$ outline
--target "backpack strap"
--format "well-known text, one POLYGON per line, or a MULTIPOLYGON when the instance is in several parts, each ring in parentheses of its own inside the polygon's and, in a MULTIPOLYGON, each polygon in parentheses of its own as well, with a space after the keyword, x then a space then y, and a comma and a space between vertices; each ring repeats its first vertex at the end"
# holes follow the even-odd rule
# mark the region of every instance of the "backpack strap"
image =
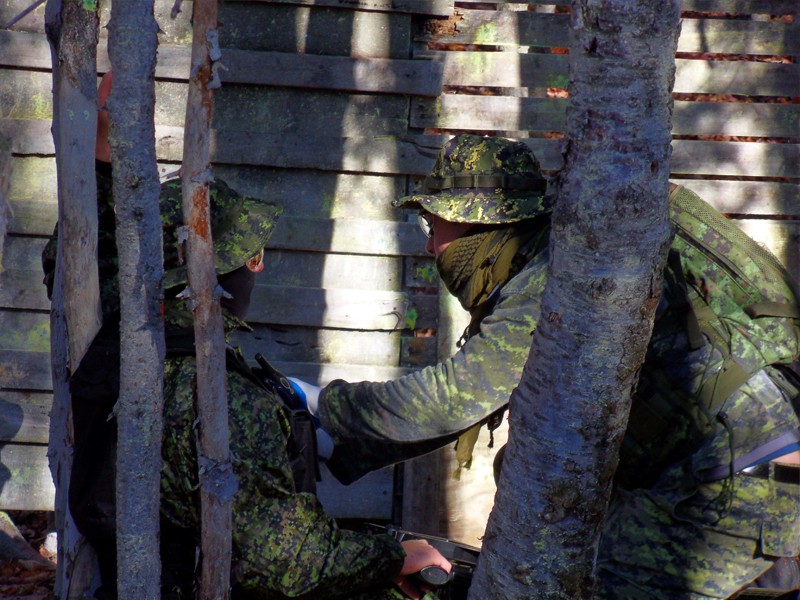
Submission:
POLYGON ((767 317, 781 317, 795 319, 800 319, 800 308, 796 305, 771 301, 760 302, 754 303, 744 308, 745 313, 752 318, 767 317))

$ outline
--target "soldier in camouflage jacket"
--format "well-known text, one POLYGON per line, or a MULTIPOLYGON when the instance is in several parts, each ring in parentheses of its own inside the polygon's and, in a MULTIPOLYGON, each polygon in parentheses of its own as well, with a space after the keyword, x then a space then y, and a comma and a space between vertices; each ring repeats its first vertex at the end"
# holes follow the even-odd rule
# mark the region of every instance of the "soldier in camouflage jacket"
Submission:
MULTIPOLYGON (((420 598, 421 592, 408 575, 430 564, 450 569, 449 563, 425 541, 400 542, 388 535, 370 535, 340 529, 313 493, 298 492, 287 452, 291 430, 285 407, 277 397, 239 369, 232 369, 228 360, 227 386, 230 446, 238 488, 232 500, 232 582, 235 598, 393 599, 420 598)), ((164 598, 192 598, 193 570, 199 534, 198 464, 196 442, 196 365, 193 349, 193 322, 191 312, 177 296, 187 282, 186 268, 178 232, 182 224, 181 189, 179 179, 162 183, 160 198, 164 246, 165 324, 168 351, 164 369, 164 430, 162 450, 161 505, 164 598), (190 350, 175 352, 176 339, 190 350)), ((116 429, 112 410, 118 388, 118 368, 115 381, 104 381, 114 359, 118 362, 118 297, 114 210, 110 164, 98 160, 98 212, 100 220, 100 275, 105 327, 113 343, 116 330, 116 355, 108 351, 102 364, 88 364, 99 356, 91 350, 77 372, 85 375, 94 397, 81 393, 81 387, 73 385, 76 448, 75 463, 89 477, 100 477, 98 451, 113 453, 115 448, 99 448, 93 435, 106 433, 105 427, 116 429), (105 413, 97 403, 105 403, 105 413)), ((240 195, 221 181, 211 183, 210 206, 216 270, 221 285, 234 296, 222 301, 226 334, 236 329, 249 329, 244 320, 256 274, 263 266, 264 246, 282 209, 274 204, 240 195)), ((113 523, 113 475, 102 486, 72 479, 70 504, 84 535, 96 546, 106 580, 115 578, 113 530, 109 536, 96 531, 97 515, 113 523)), ((58 231, 43 252, 45 280, 51 293, 58 231)), ((100 592, 103 598, 115 598, 115 585, 105 585, 100 592)), ((238 350, 228 348, 243 365, 238 350)), ((108 344, 94 347, 102 355, 108 344)))
MULTIPOLYGON (((687 336, 685 300, 675 293, 674 277, 665 277, 664 292, 632 412, 598 556, 599 598, 724 598, 755 580, 776 563, 789 574, 780 585, 798 585, 797 562, 780 557, 796 557, 800 549, 800 491, 795 470, 780 478, 771 459, 796 451, 800 429, 792 401, 797 402, 797 388, 772 366, 759 370, 729 393, 723 419, 718 413, 696 421, 701 387, 722 367, 725 349, 705 339, 697 348, 687 336), (652 424, 640 405, 647 407, 666 402, 670 409, 668 426, 650 435, 652 424), (687 404, 685 414, 673 407, 687 404), (637 404, 637 395, 648 400, 637 404)), ((336 446, 329 468, 342 482, 349 482, 374 469, 426 453, 453 440, 506 405, 526 361, 539 312, 548 262, 549 206, 538 161, 523 143, 463 134, 446 143, 421 194, 398 200, 394 205, 419 208, 421 223, 429 235, 428 250, 437 256, 437 268, 445 284, 472 316, 465 342, 453 358, 386 383, 332 381, 319 395, 317 412, 325 429, 333 435, 336 446)), ((689 192, 673 185, 672 196, 689 192)))

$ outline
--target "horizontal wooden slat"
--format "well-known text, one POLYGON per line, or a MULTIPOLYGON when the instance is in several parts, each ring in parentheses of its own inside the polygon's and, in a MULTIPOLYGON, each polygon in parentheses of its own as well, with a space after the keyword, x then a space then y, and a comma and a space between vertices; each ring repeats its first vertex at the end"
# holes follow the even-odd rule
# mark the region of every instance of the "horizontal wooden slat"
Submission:
MULTIPOLYGON (((315 153, 307 152, 308 136, 250 134, 246 132, 212 132, 212 158, 216 164, 306 169, 380 175, 426 175, 432 166, 439 148, 450 136, 441 135, 433 136, 419 135, 353 138, 321 137, 314 139, 315 153)), ((50 121, 27 121, 11 119, 0 119, 0 134, 12 138, 12 151, 19 155, 53 155, 52 137, 49 133, 50 121)), ((176 162, 182 159, 183 128, 171 127, 156 127, 156 149, 159 161, 176 162)), ((528 142, 534 149, 544 169, 557 169, 561 165, 560 140, 533 139, 528 142)))
POLYGON ((252 3, 264 2, 272 4, 285 4, 305 6, 321 6, 384 12, 396 12, 418 14, 443 15, 450 15, 453 9, 453 0, 248 0, 252 3))
POLYGON ((281 372, 301 379, 320 386, 324 386, 336 379, 341 379, 352 382, 367 381, 386 381, 398 378, 416 370, 407 368, 392 366, 345 364, 329 364, 275 361, 272 365, 281 372))
POLYGON ((254 322, 284 325, 317 326, 333 328, 389 331, 431 327, 435 326, 436 314, 436 298, 419 294, 414 295, 394 292, 336 289, 307 288, 257 284, 248 316, 254 322))
MULTIPOLYGON (((3 354, 7 351, 24 349, 32 354, 39 353, 49 353, 50 338, 49 325, 49 314, 44 312, 38 313, 33 312, 0 310, 0 357, 3 361, 3 354)), ((4 387, 3 376, 15 373, 14 369, 0 370, 0 388, 4 387)))
MULTIPOLYGON (((43 391, 52 390, 52 381, 50 365, 50 350, 43 352, 3 349, 0 352, 0 387, 16 390, 27 391, 43 391)), ((16 333, 16 330, 10 330, 11 333, 16 333)))
MULTIPOLYGON (((401 332, 371 331, 357 331, 341 329, 322 329, 309 327, 264 325, 258 323, 252 318, 248 321, 254 328, 253 334, 237 332, 231 335, 232 344, 240 346, 247 360, 253 360, 256 353, 260 353, 271 362, 287 362, 370 365, 378 366, 397 365, 399 361, 401 342, 401 332)), ((265 310, 269 312, 269 306, 265 310)))
MULTIPOLYGON (((407 58, 411 16, 403 13, 382 13, 354 10, 344 11, 333 8, 267 4, 263 3, 227 1, 219 4, 219 18, 222 25, 219 29, 221 46, 243 49, 366 57, 407 58)), ((190 18, 193 10, 193 3, 187 0, 182 3, 180 12, 174 20, 171 16, 174 0, 156 0, 154 13, 160 29, 159 40, 161 44, 191 44, 192 35, 190 18)), ((44 5, 14 25, 13 30, 44 34, 44 5)), ((30 4, 25 0, 8 0, 0 5, 0 23, 5 23, 30 4)), ((107 38, 107 25, 110 19, 110 2, 101 2, 100 7, 100 39, 107 38)))
MULTIPOLYGON (((522 130, 529 131, 563 131, 565 126, 565 114, 568 100, 495 96, 460 95, 449 94, 430 101, 415 100, 412 104, 411 125, 415 127, 451 129, 478 129, 508 131, 522 130)), ((795 137, 797 133, 797 124, 800 120, 800 104, 694 102, 676 101, 674 104, 672 130, 673 135, 728 136, 757 137, 795 137)))
POLYGON ((49 417, 52 401, 52 395, 47 393, 1 390, 0 395, 0 443, 13 441, 17 443, 30 443, 47 444, 49 432, 49 417))
MULTIPOLYGON (((233 49, 222 49, 222 59, 226 68, 220 74, 223 83, 235 83, 378 93, 418 94, 434 96, 441 91, 441 65, 433 61, 415 60, 355 58, 343 56, 323 56, 277 52, 262 52, 233 49)), ((0 65, 18 68, 50 70, 52 64, 48 44, 44 35, 24 32, 0 31, 0 65)), ((188 46, 160 45, 156 73, 156 77, 186 81, 189 75, 191 50, 188 46)), ((110 69, 105 46, 102 42, 98 48, 98 68, 102 73, 110 69)))
MULTIPOLYGON (((53 511, 55 493, 47 457, 47 445, 38 445, 0 444, 0 510, 30 510, 53 511)), ((336 518, 362 518, 391 519, 393 476, 391 468, 375 472, 349 486, 343 486, 334 479, 327 469, 322 468, 323 481, 318 483, 318 494, 328 513, 336 518)))
MULTIPOLYGON (((293 134, 350 137, 381 135, 403 135, 407 130, 408 98, 397 94, 345 93, 326 90, 309 90, 238 84, 226 84, 216 91, 211 127, 218 129, 246 129, 252 133, 293 134)), ((25 120, 50 120, 52 112, 52 77, 48 71, 3 70, 0 79, 0 113, 10 118, 25 120)), ((188 88, 187 82, 157 80, 155 85, 156 101, 154 122, 158 126, 183 126, 188 88)))
POLYGON ((47 459, 47 446, 38 445, 0 444, 0 510, 28 510, 51 511, 54 505, 54 487, 47 459))
MULTIPOLYGON (((280 282, 286 285, 306 287, 342 288, 372 290, 387 290, 398 291, 402 289, 403 260, 398 257, 328 253, 322 253, 267 250, 265 257, 265 268, 257 278, 262 282, 280 282)), ((420 245, 424 245, 424 239, 420 233, 419 239, 420 245)))
MULTIPOLYGON (((515 46, 568 47, 569 15, 528 12, 458 9, 461 18, 456 20, 453 28, 431 28, 436 34, 419 36, 418 41, 510 47, 515 46)), ((683 19, 677 52, 770 55, 796 55, 800 46, 800 40, 797 34, 798 24, 773 21, 756 21, 709 19, 683 19)))
POLYGON ((676 178, 672 180, 693 190, 722 213, 758 215, 800 215, 800 197, 797 184, 770 182, 746 181, 711 180, 694 179, 686 180, 676 178))
MULTIPOLYGON (((445 51, 434 52, 425 50, 420 55, 428 56, 443 63, 443 86, 483 86, 503 88, 566 88, 568 84, 569 55, 505 52, 445 51)), ((674 92, 683 93, 724 94, 793 97, 800 94, 800 65, 793 63, 769 63, 765 62, 708 60, 677 58, 674 92)))
MULTIPOLYGON (((404 195, 406 177, 394 175, 353 174, 295 169, 279 169, 233 165, 216 165, 213 173, 242 194, 280 202, 284 207, 281 225, 296 215, 307 217, 347 219, 352 218, 388 221, 400 219, 401 211, 391 206, 390 200, 404 195)), ((10 200, 12 207, 10 231, 19 234, 49 236, 57 219, 55 159, 51 157, 17 156, 12 159, 10 200)), ((160 173, 174 172, 177 167, 173 164, 160 164, 160 173)))
POLYGON ((726 142, 677 140, 672 143, 673 152, 670 165, 673 176, 689 174, 720 175, 725 176, 800 177, 800 144, 772 144, 752 142, 726 142))
POLYGON ((800 220, 793 220, 773 221, 757 219, 737 219, 733 221, 746 233, 758 242, 771 250, 780 261, 784 264, 796 283, 800 283, 800 220))
MULTIPOLYGON (((771 15, 797 14, 800 9, 795 0, 682 0, 681 7, 683 11, 701 11, 713 13, 766 14, 771 15)), ((515 3, 511 0, 458 0, 458 4, 466 7, 477 4, 483 5, 494 4, 499 8, 506 6, 523 6, 523 4, 515 3)), ((567 6, 571 5, 571 0, 529 0, 526 4, 560 6, 567 6)))
POLYGON ((298 216, 281 221, 270 239, 269 246, 276 249, 289 249, 321 252, 326 251, 355 254, 369 254, 394 256, 403 255, 425 255, 424 240, 417 224, 346 219, 333 220, 329 219, 305 219, 298 216))

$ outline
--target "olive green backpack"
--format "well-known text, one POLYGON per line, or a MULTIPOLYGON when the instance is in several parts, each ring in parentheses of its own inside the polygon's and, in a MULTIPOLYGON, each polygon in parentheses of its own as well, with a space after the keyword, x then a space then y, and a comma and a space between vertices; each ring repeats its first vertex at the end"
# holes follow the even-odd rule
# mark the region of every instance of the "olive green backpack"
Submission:
MULTIPOLYGON (((669 375, 660 365, 645 362, 633 400, 627 433, 622 445, 618 475, 622 481, 642 485, 648 480, 642 473, 656 474, 671 461, 683 458, 705 439, 720 417, 720 409, 732 393, 759 371, 767 366, 772 380, 784 389, 797 410, 797 389, 788 366, 800 356, 800 313, 790 277, 777 259, 690 190, 677 186, 670 193, 670 214, 675 233, 665 272, 664 293, 672 307, 685 321, 689 352, 709 343, 722 355, 722 364, 694 393, 682 395, 671 390, 669 375)), ((800 436, 796 422, 781 433, 781 444, 796 444, 800 436)), ((757 455, 769 455, 769 448, 761 452, 748 452, 748 460, 757 455)), ((748 465, 731 460, 729 467, 736 470, 748 465)), ((660 326, 657 315, 654 336, 660 326)))

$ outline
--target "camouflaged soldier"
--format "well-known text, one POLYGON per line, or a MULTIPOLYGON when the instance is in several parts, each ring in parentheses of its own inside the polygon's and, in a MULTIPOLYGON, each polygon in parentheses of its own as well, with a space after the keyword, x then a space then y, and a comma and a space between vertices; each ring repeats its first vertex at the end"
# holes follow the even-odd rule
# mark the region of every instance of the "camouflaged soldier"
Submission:
MULTIPOLYGON (((375 600, 421 597, 418 585, 408 575, 432 564, 450 571, 450 564, 425 541, 399 542, 389 535, 368 535, 339 529, 313 493, 300 492, 290 464, 292 430, 286 408, 270 390, 261 385, 238 351, 229 347, 226 354, 231 454, 238 487, 233 499, 232 597, 249 599, 295 597, 375 600)), ((70 508, 78 526, 97 550, 104 584, 97 592, 98 599, 116 598, 114 462, 117 429, 112 413, 119 389, 119 304, 113 194, 108 150, 102 112, 98 132, 97 172, 100 249, 99 260, 104 324, 71 381, 76 444, 70 490, 70 508)), ((162 598, 192 598, 196 549, 199 537, 199 507, 196 438, 194 333, 192 314, 178 295, 188 280, 177 233, 183 219, 180 181, 174 180, 161 184, 160 203, 163 229, 166 357, 164 372, 164 433, 162 449, 161 514, 162 598)), ((257 273, 263 269, 264 248, 282 208, 277 205, 239 195, 219 179, 210 185, 210 208, 216 270, 220 285, 233 296, 222 300, 225 335, 236 329, 250 330, 244 321, 257 273)), ((51 293, 57 237, 53 237, 43 255, 45 280, 51 293)), ((101 85, 101 100, 111 89, 108 75, 101 85)))
MULTIPOLYGON (((667 268, 663 296, 639 385, 598 555, 599 598, 724 598, 757 579, 777 561, 769 576, 785 576, 776 584, 789 588, 799 584, 796 556, 800 550, 800 491, 797 468, 769 461, 797 456, 798 419, 791 401, 797 402, 797 388, 774 367, 760 369, 726 387, 724 410, 704 415, 705 383, 717 380, 731 353, 724 340, 725 325, 706 313, 703 328, 689 332, 685 276, 679 262, 667 268), (658 430, 654 418, 666 415, 667 423, 658 430)), ((463 346, 450 360, 386 383, 334 381, 320 392, 316 409, 324 428, 333 435, 336 445, 329 467, 343 483, 353 481, 368 471, 424 453, 448 443, 504 406, 521 376, 540 309, 548 261, 549 203, 538 162, 524 144, 503 139, 461 135, 444 145, 422 193, 397 200, 394 205, 417 209, 441 278, 472 316, 463 346)), ((703 202, 684 189, 673 185, 670 201, 676 223, 681 199, 694 207, 703 202)), ((787 291, 790 311, 796 313, 796 299, 787 291)), ((722 220, 714 210, 705 205, 706 217, 722 220)), ((309 388, 310 405, 314 407, 313 389, 309 388)), ((776 583, 763 579, 761 585, 772 586, 776 583)))

